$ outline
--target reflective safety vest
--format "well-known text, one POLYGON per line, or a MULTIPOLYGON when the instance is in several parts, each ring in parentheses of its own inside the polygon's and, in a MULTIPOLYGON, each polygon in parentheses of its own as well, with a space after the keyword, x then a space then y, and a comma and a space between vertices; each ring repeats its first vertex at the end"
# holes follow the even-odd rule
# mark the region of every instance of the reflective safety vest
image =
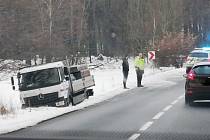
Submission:
POLYGON ((135 60, 134 65, 135 63, 135 67, 139 68, 140 70, 144 70, 144 67, 145 63, 144 58, 142 58, 136 57, 135 60))

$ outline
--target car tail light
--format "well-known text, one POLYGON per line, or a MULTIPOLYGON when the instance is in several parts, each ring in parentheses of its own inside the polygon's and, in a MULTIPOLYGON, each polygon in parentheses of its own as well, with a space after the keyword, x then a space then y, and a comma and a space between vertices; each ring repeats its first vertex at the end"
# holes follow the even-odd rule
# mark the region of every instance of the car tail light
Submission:
POLYGON ((193 70, 191 70, 188 74, 187 78, 190 80, 195 80, 195 76, 196 76, 193 70))

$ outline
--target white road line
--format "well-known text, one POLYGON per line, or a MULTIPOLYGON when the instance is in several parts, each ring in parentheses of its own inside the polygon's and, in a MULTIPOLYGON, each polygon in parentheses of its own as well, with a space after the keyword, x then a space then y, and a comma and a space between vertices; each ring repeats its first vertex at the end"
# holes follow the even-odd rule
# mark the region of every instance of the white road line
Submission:
POLYGON ((154 120, 158 120, 164 113, 165 112, 160 112, 156 114, 152 119, 154 120))
MULTIPOLYGON (((162 112, 157 113, 152 119, 154 120, 158 120, 162 115, 164 115, 165 112, 169 110, 169 109, 173 107, 173 105, 177 103, 178 101, 184 97, 184 95, 182 95, 178 97, 177 100, 174 101, 169 105, 164 108, 162 112)), ((145 123, 139 130, 138 132, 140 133, 134 133, 131 137, 130 136, 128 140, 135 140, 141 135, 140 132, 145 131, 155 122, 152 121, 148 121, 150 122, 145 123)))
POLYGON ((138 130, 140 131, 144 131, 148 129, 153 123, 153 121, 150 121, 146 123, 138 130))
POLYGON ((179 100, 185 97, 183 96, 185 95, 182 95, 178 97, 179 100))
POLYGON ((165 112, 169 110, 172 106, 173 105, 169 105, 167 106, 162 110, 165 112))
POLYGON ((133 134, 131 137, 130 136, 128 140, 135 140, 141 135, 138 133, 133 134))
POLYGON ((173 101, 171 104, 173 105, 177 103, 179 101, 177 100, 173 101))

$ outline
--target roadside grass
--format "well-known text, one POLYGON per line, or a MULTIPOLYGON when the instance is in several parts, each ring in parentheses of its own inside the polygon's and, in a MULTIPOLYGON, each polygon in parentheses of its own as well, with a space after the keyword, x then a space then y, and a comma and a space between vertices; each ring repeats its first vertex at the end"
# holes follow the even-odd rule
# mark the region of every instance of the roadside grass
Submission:
POLYGON ((0 106, 0 114, 3 115, 9 114, 9 112, 4 106, 0 106))

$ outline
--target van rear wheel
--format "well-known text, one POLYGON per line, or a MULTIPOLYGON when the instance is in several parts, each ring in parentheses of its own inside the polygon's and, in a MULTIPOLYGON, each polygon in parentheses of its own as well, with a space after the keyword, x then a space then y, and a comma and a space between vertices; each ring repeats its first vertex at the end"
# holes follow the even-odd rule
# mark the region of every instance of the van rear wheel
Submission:
POLYGON ((89 94, 87 90, 84 91, 85 94, 85 98, 88 99, 89 98, 89 94))

